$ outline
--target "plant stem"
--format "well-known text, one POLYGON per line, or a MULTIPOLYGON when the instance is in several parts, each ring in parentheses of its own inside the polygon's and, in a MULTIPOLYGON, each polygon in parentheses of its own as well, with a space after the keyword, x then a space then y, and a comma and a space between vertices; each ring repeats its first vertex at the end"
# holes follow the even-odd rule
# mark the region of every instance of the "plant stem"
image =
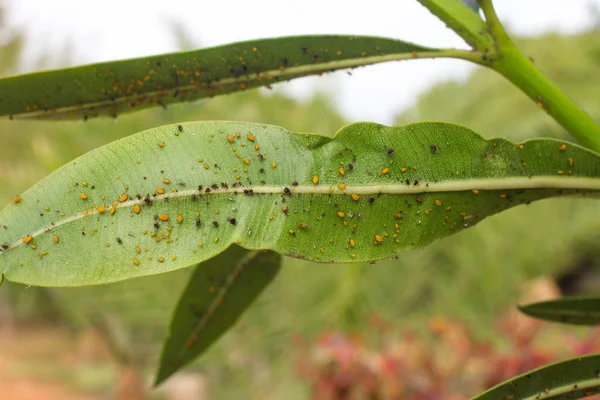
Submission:
POLYGON ((417 0, 433 14, 441 20, 470 46, 474 49, 481 52, 489 52, 494 44, 493 36, 487 31, 485 23, 480 16, 460 0, 417 0))
POLYGON ((480 6, 485 16, 487 24, 495 40, 498 57, 487 65, 504 76, 534 101, 560 124, 583 145, 596 152, 600 152, 600 126, 582 109, 545 76, 527 57, 523 55, 512 41, 504 29, 496 14, 491 0, 479 0, 480 6))

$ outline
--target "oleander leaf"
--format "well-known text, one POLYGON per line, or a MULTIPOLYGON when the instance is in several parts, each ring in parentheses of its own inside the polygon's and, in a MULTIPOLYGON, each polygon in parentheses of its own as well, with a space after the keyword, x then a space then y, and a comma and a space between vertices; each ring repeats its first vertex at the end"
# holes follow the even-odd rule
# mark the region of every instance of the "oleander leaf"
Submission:
POLYGON ((533 370, 500 384, 477 396, 472 398, 472 400, 570 400, 588 397, 600 393, 600 355, 596 354, 562 361, 533 370))
POLYGON ((532 317, 545 320, 577 325, 596 325, 600 324, 600 298, 596 297, 575 297, 569 298, 565 298, 519 306, 520 311, 532 317))
POLYGON ((277 83, 301 77, 389 61, 441 55, 439 50, 393 39, 364 36, 320 35, 253 40, 204 49, 88 65, 57 70, 38 72, 0 79, 0 115, 12 118, 45 119, 84 119, 100 116, 114 117, 125 112, 184 101, 189 101, 277 83))
POLYGON ((550 139, 535 139, 518 145, 502 139, 486 140, 467 128, 455 124, 428 122, 392 128, 372 123, 357 123, 343 128, 332 138, 311 134, 296 134, 279 127, 249 123, 213 121, 168 125, 148 130, 101 147, 63 166, 18 197, 0 213, 0 268, 8 280, 32 285, 53 286, 73 286, 106 283, 188 267, 210 259, 236 243, 249 250, 268 249, 283 255, 321 262, 367 262, 396 256, 404 249, 420 247, 474 225, 486 217, 517 205, 555 196, 597 195, 600 190, 600 155, 576 145, 550 139))
POLYGON ((168 334, 163 347, 159 369, 155 381, 157 386, 178 370, 198 357, 223 335, 275 277, 280 268, 281 258, 277 253, 260 251, 248 251, 234 245, 218 256, 196 267, 174 311, 168 334))

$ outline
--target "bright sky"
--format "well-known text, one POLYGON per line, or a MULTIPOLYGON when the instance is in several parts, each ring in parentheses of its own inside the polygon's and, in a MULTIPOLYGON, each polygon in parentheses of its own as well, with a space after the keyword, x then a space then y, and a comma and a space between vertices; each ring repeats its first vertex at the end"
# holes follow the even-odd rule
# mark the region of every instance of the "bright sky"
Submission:
MULTIPOLYGON (((324 33, 358 34, 388 36, 436 47, 463 47, 461 40, 414 0, 307 0, 286 2, 271 0, 240 1, 142 0, 4 0, 8 7, 7 17, 9 24, 25 31, 28 37, 26 58, 31 59, 43 51, 61 51, 68 43, 74 53, 74 63, 96 62, 162 53, 178 50, 169 26, 174 23, 181 24, 198 46, 211 46, 239 40, 289 35, 324 33)), ((389 123, 398 111, 411 105, 420 93, 439 81, 450 79, 464 79, 473 68, 465 62, 452 60, 420 60, 379 65, 355 70, 352 76, 340 72, 325 78, 307 78, 280 85, 278 89, 302 98, 319 89, 330 93, 345 116, 352 121, 362 120, 389 123)), ((600 0, 495 0, 497 12, 511 32, 523 35, 534 35, 551 31, 570 33, 581 31, 591 26, 597 16, 591 12, 592 5, 600 9, 600 0)))

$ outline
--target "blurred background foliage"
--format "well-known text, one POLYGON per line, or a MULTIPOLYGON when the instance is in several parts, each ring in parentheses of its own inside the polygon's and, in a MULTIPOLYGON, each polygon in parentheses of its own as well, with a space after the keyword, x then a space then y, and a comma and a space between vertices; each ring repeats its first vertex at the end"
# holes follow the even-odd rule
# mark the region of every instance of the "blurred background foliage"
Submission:
MULTIPOLYGON (((503 346, 495 325, 496 317, 517 302, 527 282, 542 275, 554 278, 565 293, 585 293, 598 289, 600 219, 599 201, 561 198, 522 206, 481 222, 477 227, 441 241, 428 248, 404 252, 398 260, 379 262, 373 265, 327 265, 287 259, 281 274, 229 333, 190 369, 204 384, 207 398, 299 399, 308 397, 310 388, 295 372, 294 359, 298 354, 293 337, 313 338, 325 331, 357 332, 369 336, 367 321, 374 315, 388 322, 393 332, 411 331, 426 337, 430 332, 428 323, 433 315, 463 321, 472 336, 503 346)), ((191 269, 98 287, 60 289, 30 288, 5 282, 0 292, 2 342, 0 360, 13 354, 12 373, 61 380, 94 398, 142 398, 141 388, 148 385, 173 307, 191 271, 191 269), (9 351, 12 343, 27 339, 31 331, 57 328, 63 340, 46 335, 55 352, 42 359, 39 352, 22 357, 9 351), (74 351, 69 343, 77 343, 78 356, 90 362, 73 369, 60 354, 74 351), (88 351, 80 349, 88 339, 93 343, 88 351)), ((92 149, 128 135, 163 124, 191 120, 244 120, 280 125, 292 130, 332 135, 346 123, 324 92, 304 101, 296 101, 278 93, 249 92, 123 116, 117 120, 42 123, 0 120, 0 203, 7 204, 11 198, 68 161, 92 149)), ((486 137, 504 136, 516 141, 542 136, 570 139, 560 127, 513 86, 492 71, 478 69, 465 82, 449 82, 435 86, 410 109, 396 116, 398 125, 426 119, 461 123, 486 137)), ((516 42, 561 87, 595 117, 600 116, 600 37, 598 29, 574 36, 548 35, 516 42)), ((17 73, 24 39, 19 32, 9 32, 0 26, 0 77, 17 73)), ((38 60, 38 69, 69 63, 68 51, 59 57, 47 55, 38 60)), ((196 46, 176 24, 173 29, 183 48, 196 46)), ((165 390, 150 397, 170 396, 165 390)))

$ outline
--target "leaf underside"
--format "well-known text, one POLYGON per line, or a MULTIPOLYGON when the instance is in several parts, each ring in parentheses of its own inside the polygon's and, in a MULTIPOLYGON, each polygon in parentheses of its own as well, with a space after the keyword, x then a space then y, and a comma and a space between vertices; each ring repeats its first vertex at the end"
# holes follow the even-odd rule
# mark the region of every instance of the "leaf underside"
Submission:
POLYGON ((167 338, 163 347, 160 365, 155 382, 157 386, 186 364, 192 361, 208 348, 234 324, 242 313, 274 278, 280 269, 281 257, 274 252, 248 251, 233 245, 229 250, 197 267, 181 297, 174 311, 167 338))
POLYGON ((45 119, 86 119, 99 116, 116 117, 122 113, 155 106, 164 106, 173 103, 198 99, 277 83, 300 77, 388 61, 418 57, 418 52, 439 52, 437 50, 393 39, 363 36, 323 35, 254 40, 205 49, 75 67, 65 69, 33 73, 0 79, 0 115, 12 118, 45 119))
POLYGON ((523 306, 519 306, 520 311, 532 317, 544 320, 577 325, 600 325, 600 298, 596 297, 578 297, 576 298, 563 298, 550 301, 535 303, 523 306))
POLYGON ((568 400, 577 399, 594 395, 600 393, 600 355, 597 354, 563 361, 542 367, 519 376, 497 386, 472 399, 473 400, 537 400, 541 399, 556 400, 568 400))
POLYGON ((92 151, 62 167, 24 193, 0 212, 0 269, 9 280, 32 285, 51 286, 75 286, 106 283, 188 267, 210 259, 236 243, 247 249, 270 249, 284 255, 320 262, 367 262, 395 256, 404 249, 426 246, 435 240, 473 226, 487 216, 523 203, 556 196, 597 194, 600 189, 600 156, 579 146, 549 139, 534 140, 518 145, 502 139, 486 140, 463 126, 441 123, 420 123, 399 127, 388 127, 372 123, 357 123, 341 129, 334 138, 305 134, 294 134, 276 126, 218 121, 167 125, 136 134, 92 151))

